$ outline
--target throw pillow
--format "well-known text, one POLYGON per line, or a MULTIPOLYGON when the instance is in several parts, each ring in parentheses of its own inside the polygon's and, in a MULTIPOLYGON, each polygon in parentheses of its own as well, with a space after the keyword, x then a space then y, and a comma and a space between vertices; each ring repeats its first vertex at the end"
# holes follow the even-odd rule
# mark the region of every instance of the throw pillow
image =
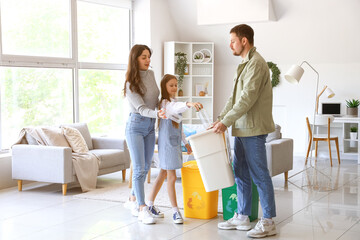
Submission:
POLYGON ((88 147, 85 140, 81 134, 80 131, 74 128, 62 126, 63 131, 64 135, 71 147, 74 153, 85 153, 89 151, 88 147))
POLYGON ((62 129, 57 127, 42 127, 41 129, 43 133, 43 137, 47 145, 54 146, 70 147, 70 146, 63 133, 62 129))

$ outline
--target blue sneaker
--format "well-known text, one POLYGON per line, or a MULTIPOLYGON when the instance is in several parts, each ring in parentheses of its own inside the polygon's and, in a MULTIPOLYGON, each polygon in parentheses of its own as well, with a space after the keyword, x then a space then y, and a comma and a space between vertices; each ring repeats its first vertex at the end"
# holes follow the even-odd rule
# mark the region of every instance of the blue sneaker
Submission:
POLYGON ((149 206, 149 211, 152 213, 153 217, 158 218, 164 218, 164 213, 160 211, 157 207, 153 206, 149 206))
POLYGON ((173 216, 173 222, 177 224, 183 224, 183 219, 180 212, 178 211, 174 213, 173 216))

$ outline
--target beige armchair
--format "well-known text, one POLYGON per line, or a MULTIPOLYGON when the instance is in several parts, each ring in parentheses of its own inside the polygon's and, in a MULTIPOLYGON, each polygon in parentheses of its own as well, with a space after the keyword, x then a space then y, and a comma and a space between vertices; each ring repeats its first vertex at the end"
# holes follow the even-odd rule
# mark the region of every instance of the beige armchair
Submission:
MULTIPOLYGON (((54 183, 58 183, 62 184, 62 189, 63 195, 66 195, 67 187, 67 183, 76 182, 77 180, 72 160, 72 149, 68 147, 48 146, 38 145, 27 136, 26 137, 27 144, 17 144, 12 147, 12 178, 18 180, 18 190, 22 191, 22 181, 25 180, 54 183)), ((106 174, 118 171, 122 171, 122 179, 125 180, 126 175, 126 171, 130 166, 130 157, 125 138, 91 137, 86 123, 76 123, 65 125, 78 129, 85 140, 90 152, 94 153, 100 160, 98 175, 106 174)))

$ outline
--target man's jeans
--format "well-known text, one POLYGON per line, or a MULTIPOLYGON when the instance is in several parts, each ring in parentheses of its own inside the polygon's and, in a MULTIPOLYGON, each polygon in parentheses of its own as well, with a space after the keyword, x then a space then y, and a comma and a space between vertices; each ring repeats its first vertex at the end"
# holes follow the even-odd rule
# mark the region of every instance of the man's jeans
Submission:
POLYGON ((155 133, 154 129, 155 125, 155 119, 142 116, 137 113, 131 113, 128 119, 126 126, 126 138, 127 144, 129 148, 132 164, 133 169, 132 184, 132 189, 131 194, 136 196, 137 203, 140 206, 145 204, 145 197, 144 186, 146 175, 150 169, 151 163, 153 157, 155 144, 155 133))
POLYGON ((267 134, 263 135, 248 137, 235 137, 234 146, 234 163, 233 163, 235 175, 235 180, 237 185, 238 207, 238 214, 250 216, 251 214, 251 199, 252 195, 251 186, 251 179, 257 187, 263 212, 263 218, 271 218, 276 216, 276 212, 273 186, 267 165, 266 150, 265 145, 267 134))

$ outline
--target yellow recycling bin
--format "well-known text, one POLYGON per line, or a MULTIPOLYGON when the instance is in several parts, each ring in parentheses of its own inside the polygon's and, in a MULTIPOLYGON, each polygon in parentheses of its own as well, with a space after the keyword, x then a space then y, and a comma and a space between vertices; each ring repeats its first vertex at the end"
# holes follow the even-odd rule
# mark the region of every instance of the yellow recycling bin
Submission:
POLYGON ((183 164, 183 168, 181 169, 182 181, 183 192, 184 206, 184 213, 185 217, 192 218, 205 219, 209 219, 217 216, 218 204, 218 190, 210 192, 206 192, 200 173, 199 169, 195 160, 193 161, 189 161, 183 164))

